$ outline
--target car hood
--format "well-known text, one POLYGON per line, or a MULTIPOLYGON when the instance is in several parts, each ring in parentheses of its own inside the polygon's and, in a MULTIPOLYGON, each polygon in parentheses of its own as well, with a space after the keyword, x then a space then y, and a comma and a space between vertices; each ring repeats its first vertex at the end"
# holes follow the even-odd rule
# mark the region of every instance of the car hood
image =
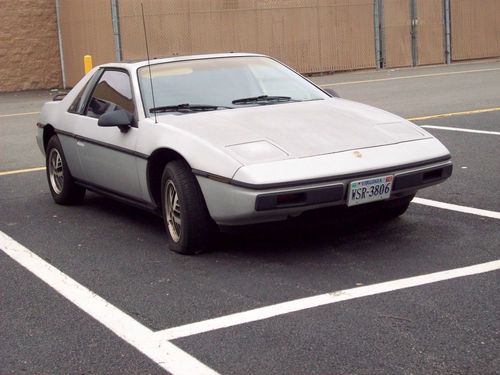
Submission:
POLYGON ((245 165, 294 158, 301 158, 345 151, 392 144, 432 137, 426 131, 394 114, 362 104, 342 99, 333 98, 324 100, 246 107, 236 109, 184 114, 167 114, 158 116, 158 120, 170 126, 178 127, 182 131, 188 132, 209 142, 214 146, 223 150, 245 165))

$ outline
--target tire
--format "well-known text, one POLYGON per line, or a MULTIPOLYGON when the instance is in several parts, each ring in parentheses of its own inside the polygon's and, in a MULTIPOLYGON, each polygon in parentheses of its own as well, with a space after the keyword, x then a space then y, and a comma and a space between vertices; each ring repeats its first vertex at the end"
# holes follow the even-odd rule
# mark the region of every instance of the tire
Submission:
POLYGON ((56 135, 54 135, 48 141, 46 149, 46 170, 48 183, 50 191, 55 202, 62 205, 73 205, 82 203, 85 195, 85 188, 76 185, 72 177, 65 158, 60 141, 56 135))
POLYGON ((170 250, 183 254, 197 254, 205 251, 209 249, 217 230, 217 226, 210 216, 203 195, 196 179, 187 163, 183 160, 175 160, 168 163, 164 169, 162 180, 162 209, 165 226, 168 237, 168 245, 170 250))
POLYGON ((382 217, 387 220, 395 219, 400 216, 404 214, 407 210, 411 202, 415 195, 410 195, 412 196, 408 196, 392 200, 385 203, 381 210, 382 212, 382 217))

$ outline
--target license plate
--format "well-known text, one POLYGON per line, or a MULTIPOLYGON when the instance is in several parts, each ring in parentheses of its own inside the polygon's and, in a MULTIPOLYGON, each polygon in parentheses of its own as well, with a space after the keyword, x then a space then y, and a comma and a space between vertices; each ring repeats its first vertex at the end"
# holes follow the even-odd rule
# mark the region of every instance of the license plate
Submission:
POLYGON ((351 182, 349 187, 348 196, 348 206, 353 206, 386 199, 390 197, 392 188, 393 175, 383 176, 370 178, 351 182))

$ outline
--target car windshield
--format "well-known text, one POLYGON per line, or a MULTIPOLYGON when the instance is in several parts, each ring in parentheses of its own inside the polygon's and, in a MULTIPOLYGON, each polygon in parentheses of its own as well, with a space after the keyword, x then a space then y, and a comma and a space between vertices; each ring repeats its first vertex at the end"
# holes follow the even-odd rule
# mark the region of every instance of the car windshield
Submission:
POLYGON ((204 110, 238 108, 250 106, 280 104, 291 102, 317 100, 328 98, 326 94, 296 73, 270 58, 258 56, 242 57, 209 58, 197 60, 151 64, 151 71, 152 84, 154 92, 154 104, 152 99, 150 79, 148 65, 138 69, 139 84, 146 114, 149 118, 155 112, 186 112, 204 110))

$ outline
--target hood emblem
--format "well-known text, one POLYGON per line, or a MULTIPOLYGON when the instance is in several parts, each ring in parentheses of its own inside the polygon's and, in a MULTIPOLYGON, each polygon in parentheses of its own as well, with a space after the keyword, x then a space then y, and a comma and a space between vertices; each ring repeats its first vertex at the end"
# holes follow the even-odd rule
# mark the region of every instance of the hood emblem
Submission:
POLYGON ((359 151, 354 151, 353 153, 355 157, 360 158, 364 157, 363 156, 361 152, 359 151))

